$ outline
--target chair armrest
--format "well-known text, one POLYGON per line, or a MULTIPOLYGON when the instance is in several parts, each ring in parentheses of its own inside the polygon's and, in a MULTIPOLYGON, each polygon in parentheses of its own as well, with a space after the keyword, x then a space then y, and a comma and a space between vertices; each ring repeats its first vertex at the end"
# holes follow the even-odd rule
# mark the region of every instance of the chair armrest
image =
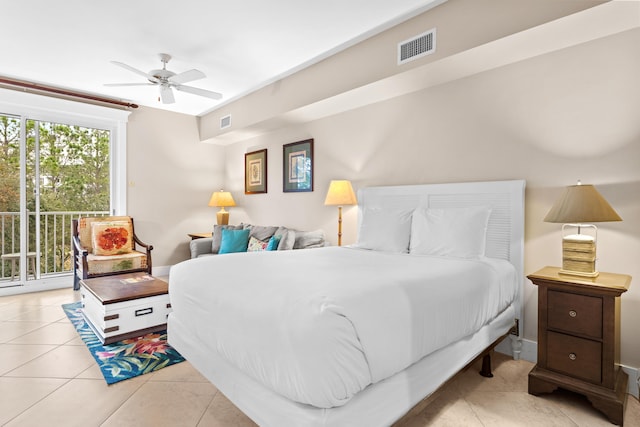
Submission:
POLYGON ((190 241, 190 245, 191 259, 196 258, 200 255, 205 254, 212 254, 212 244, 213 240, 212 236, 207 238, 203 238, 195 239, 190 241))
POLYGON ((149 244, 147 244, 143 242, 134 234, 134 236, 133 236, 135 244, 136 244, 144 248, 146 248, 145 249, 147 253, 153 250, 153 246, 149 244))
POLYGON ((88 254, 88 250, 83 248, 77 235, 72 235, 73 258, 72 265, 74 285, 73 289, 77 291, 80 287, 80 279, 83 279, 87 278, 88 270, 88 263, 87 258, 88 254))
POLYGON ((88 254, 88 250, 81 246, 79 239, 77 236, 73 236, 72 239, 73 246, 76 251, 83 257, 86 257, 88 254))
POLYGON ((135 243, 135 245, 137 245, 145 249, 147 260, 147 272, 152 275, 152 261, 151 252, 153 249, 153 245, 147 244, 141 241, 134 232, 133 238, 135 243))

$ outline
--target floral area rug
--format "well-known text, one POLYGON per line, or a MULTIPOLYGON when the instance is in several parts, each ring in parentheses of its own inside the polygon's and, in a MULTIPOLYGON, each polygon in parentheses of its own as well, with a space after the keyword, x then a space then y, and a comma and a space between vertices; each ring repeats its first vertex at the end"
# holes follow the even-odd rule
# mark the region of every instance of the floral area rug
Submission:
POLYGON ((152 333, 136 338, 127 339, 111 344, 103 345, 87 323, 81 312, 81 301, 62 305, 63 309, 98 364, 107 384, 111 384, 160 369, 186 360, 177 351, 168 344, 166 331, 152 333))

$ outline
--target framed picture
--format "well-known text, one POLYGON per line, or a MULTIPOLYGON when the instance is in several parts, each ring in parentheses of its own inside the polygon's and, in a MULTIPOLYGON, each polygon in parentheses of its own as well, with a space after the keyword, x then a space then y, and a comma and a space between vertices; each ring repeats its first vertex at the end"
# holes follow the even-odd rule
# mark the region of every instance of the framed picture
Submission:
POLYGON ((310 139, 283 145, 283 192, 309 192, 313 191, 313 139, 310 139))
POLYGON ((267 193, 267 149, 246 153, 245 154, 245 194, 267 193))

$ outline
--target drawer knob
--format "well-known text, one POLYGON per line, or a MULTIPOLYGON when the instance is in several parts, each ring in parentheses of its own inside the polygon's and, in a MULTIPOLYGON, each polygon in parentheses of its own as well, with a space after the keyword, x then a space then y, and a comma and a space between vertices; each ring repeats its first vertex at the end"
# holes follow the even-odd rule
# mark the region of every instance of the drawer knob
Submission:
POLYGON ((570 353, 569 355, 569 359, 573 361, 577 359, 577 357, 575 353, 570 353))
POLYGON ((575 318, 577 316, 577 312, 574 310, 570 310, 569 312, 569 316, 573 318, 575 318))

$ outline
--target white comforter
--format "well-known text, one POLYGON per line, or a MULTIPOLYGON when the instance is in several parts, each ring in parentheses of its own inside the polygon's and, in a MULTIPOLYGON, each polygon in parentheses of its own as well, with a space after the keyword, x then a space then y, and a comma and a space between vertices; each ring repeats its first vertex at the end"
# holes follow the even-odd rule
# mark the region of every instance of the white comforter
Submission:
POLYGON ((404 369, 428 354, 478 330, 513 302, 516 294, 515 269, 507 261, 492 259, 473 260, 396 254, 341 247, 330 247, 310 250, 233 254, 189 260, 171 268, 169 292, 174 316, 192 329, 196 340, 222 356, 251 377, 291 400, 323 408, 341 406, 365 387, 404 369))

